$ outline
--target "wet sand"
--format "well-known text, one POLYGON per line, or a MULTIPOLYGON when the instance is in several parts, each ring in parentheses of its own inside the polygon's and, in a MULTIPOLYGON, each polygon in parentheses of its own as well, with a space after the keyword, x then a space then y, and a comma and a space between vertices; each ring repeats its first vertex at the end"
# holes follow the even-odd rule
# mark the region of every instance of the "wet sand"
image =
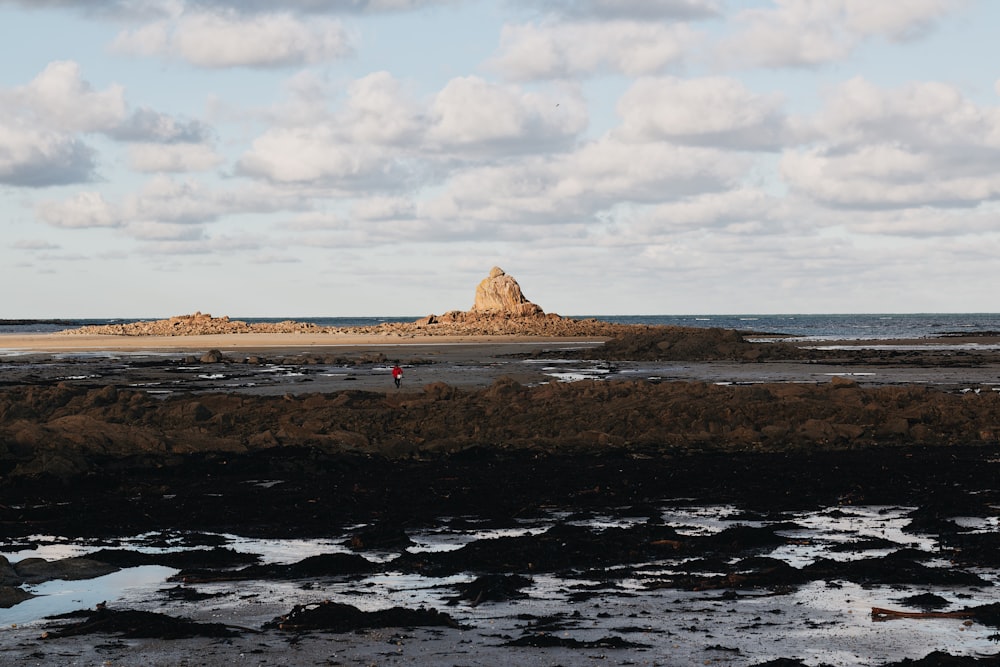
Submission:
POLYGON ((39 335, 0 335, 0 380, 3 384, 63 382, 83 386, 116 385, 156 391, 221 391, 260 394, 327 392, 351 389, 382 391, 394 389, 390 377, 390 362, 400 362, 405 370, 404 387, 413 390, 438 381, 456 387, 486 387, 505 376, 525 384, 584 379, 675 381, 697 381, 740 384, 777 382, 820 383, 843 376, 863 385, 917 384, 958 388, 1000 385, 1000 337, 978 337, 861 341, 801 341, 799 347, 846 351, 843 358, 832 352, 829 359, 797 360, 771 360, 755 363, 732 361, 601 361, 597 350, 605 339, 589 337, 485 336, 399 336, 332 334, 258 334, 179 336, 39 335), (216 349, 224 356, 221 363, 201 363, 202 355, 216 349), (576 360, 563 358, 567 351, 583 351, 576 360), (861 348, 873 351, 870 355, 858 357, 861 348), (595 350, 594 359, 588 359, 587 350, 595 350))

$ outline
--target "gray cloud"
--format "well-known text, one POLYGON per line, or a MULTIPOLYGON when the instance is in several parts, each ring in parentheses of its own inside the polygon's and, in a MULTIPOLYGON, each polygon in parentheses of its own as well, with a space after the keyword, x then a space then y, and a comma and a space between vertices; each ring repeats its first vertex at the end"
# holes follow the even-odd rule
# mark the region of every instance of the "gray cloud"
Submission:
MULTIPOLYGON (((320 14, 401 12, 413 11, 431 7, 455 4, 460 0, 337 0, 333 3, 329 0, 286 0, 280 4, 280 10, 320 14)), ((189 0, 188 6, 196 8, 217 9, 229 9, 245 12, 259 12, 268 13, 276 11, 275 3, 271 0, 189 0)))
POLYGON ((3 140, 3 128, 0 126, 0 182, 9 185, 34 188, 89 182, 93 180, 95 168, 94 151, 80 140, 70 137, 51 134, 39 137, 37 142, 19 143, 13 147, 3 140))
POLYGON ((30 10, 57 9, 78 10, 86 16, 97 18, 108 18, 118 20, 146 20, 168 16, 171 10, 171 3, 166 0, 0 0, 0 6, 8 5, 30 10))
POLYGON ((200 143, 210 138, 212 133, 209 127, 197 120, 180 121, 167 115, 148 108, 140 108, 131 113, 125 120, 107 132, 108 136, 119 141, 136 142, 189 143, 200 143))

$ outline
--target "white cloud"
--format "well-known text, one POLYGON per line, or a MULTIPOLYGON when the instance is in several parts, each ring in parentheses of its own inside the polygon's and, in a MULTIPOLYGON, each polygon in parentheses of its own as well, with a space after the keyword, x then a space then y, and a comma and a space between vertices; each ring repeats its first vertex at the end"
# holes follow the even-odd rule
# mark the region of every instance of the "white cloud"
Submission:
POLYGON ((577 18, 582 17, 606 19, 611 18, 652 19, 701 19, 719 15, 720 9, 718 0, 535 0, 522 0, 523 4, 533 9, 557 13, 564 16, 577 18))
POLYGON ((399 149, 417 141, 423 132, 426 121, 416 103, 409 98, 400 82, 384 72, 376 72, 351 83, 347 88, 347 97, 339 110, 331 110, 330 91, 326 85, 311 74, 298 74, 286 84, 292 99, 269 114, 273 126, 257 137, 238 162, 237 169, 242 174, 279 183, 334 185, 342 189, 367 188, 378 180, 402 178, 399 149))
POLYGON ((208 171, 223 163, 223 158, 210 147, 202 144, 185 143, 175 144, 138 143, 128 146, 128 160, 131 168, 140 172, 175 172, 208 171))
POLYGON ((913 37, 933 27, 935 22, 948 15, 964 8, 970 4, 970 0, 908 0, 904 2, 871 2, 871 0, 843 0, 845 23, 848 28, 860 34, 866 35, 879 34, 895 40, 913 37))
POLYGON ((347 90, 348 97, 345 110, 337 119, 338 123, 345 126, 353 141, 364 143, 374 143, 382 145, 399 145, 417 140, 426 122, 423 112, 400 81, 387 72, 382 71, 370 74, 351 83, 347 90))
MULTIPOLYGON (((79 64, 69 61, 56 61, 51 63, 28 84, 0 91, 0 182, 18 186, 37 187, 94 181, 97 155, 83 140, 84 135, 102 135, 118 141, 177 142, 202 142, 210 135, 208 128, 196 121, 184 122, 147 108, 129 112, 123 87, 114 83, 103 90, 97 90, 83 78, 79 64)), ((192 166, 205 165, 204 149, 188 148, 186 152, 187 160, 192 166), (199 149, 202 153, 201 159, 195 159, 199 149)), ((163 153, 185 154, 185 149, 164 149, 163 153)), ((180 168, 186 160, 174 157, 173 168, 180 168)), ((150 149, 139 149, 140 155, 144 150, 149 162, 150 149)))
POLYGON ((945 237, 976 236, 1000 229, 1000 212, 993 207, 982 205, 973 209, 944 209, 927 206, 885 211, 860 211, 853 214, 845 226, 852 231, 864 234, 874 234, 904 237, 919 237, 936 238, 945 237))
POLYGON ((210 68, 246 67, 251 68, 284 67, 327 62, 343 58, 352 52, 351 39, 340 22, 327 18, 300 19, 289 13, 275 13, 247 15, 228 10, 217 12, 186 12, 176 19, 160 21, 120 33, 112 46, 120 52, 140 55, 178 58, 199 67, 210 68))
POLYGON ((791 67, 814 66, 844 59, 865 39, 880 36, 895 40, 911 37, 931 29, 936 22, 967 5, 968 0, 913 0, 905 2, 873 2, 869 0, 775 0, 774 8, 746 9, 735 16, 735 23, 740 26, 737 33, 721 45, 719 57, 729 65, 736 67, 760 66, 773 67, 791 67))
POLYGON ((1000 197, 1000 161, 997 157, 976 169, 972 164, 953 170, 945 169, 938 156, 889 144, 865 146, 845 154, 816 149, 789 152, 782 158, 781 169, 784 180, 803 194, 833 206, 889 208, 934 205, 944 206, 969 205, 1000 197), (986 168, 991 162, 993 169, 986 168))
POLYGON ((779 95, 762 95, 754 93, 737 80, 729 78, 682 79, 671 78, 644 78, 636 81, 618 102, 618 112, 622 119, 620 135, 630 141, 668 140, 683 143, 723 146, 736 149, 777 150, 789 140, 789 131, 782 110, 783 98, 779 95))
POLYGON ((827 100, 826 108, 816 119, 817 129, 832 142, 842 145, 854 145, 883 142, 897 142, 905 145, 950 147, 956 151, 973 151, 983 145, 1000 150, 1000 108, 979 108, 952 85, 935 82, 916 82, 894 89, 883 89, 864 79, 856 77, 835 88, 827 100))
POLYGON ((885 91, 858 77, 845 83, 833 92, 824 111, 815 118, 814 127, 818 144, 788 151, 782 159, 781 170, 786 181, 803 194, 835 206, 891 208, 919 207, 928 205, 971 206, 1000 196, 1000 109, 980 107, 964 97, 954 86, 937 83, 916 83, 885 91))
POLYGON ((16 109, 18 113, 29 114, 38 124, 64 132, 103 132, 117 127, 125 118, 127 113, 123 86, 113 84, 103 91, 94 91, 90 84, 84 81, 78 64, 70 61, 57 61, 51 63, 27 85, 15 88, 7 93, 0 93, 0 102, 4 107, 16 109))
MULTIPOLYGON (((329 0, 285 0, 281 3, 284 10, 308 13, 373 13, 415 11, 426 8, 457 3, 461 0, 337 0, 333 3, 329 0)), ((272 0, 188 0, 189 5, 195 7, 224 8, 234 9, 243 12, 272 12, 275 4, 272 0)))
POLYGON ((350 212, 352 218, 367 220, 395 220, 403 218, 412 218, 416 212, 415 203, 410 199, 398 197, 381 197, 375 196, 362 199, 355 202, 352 206, 350 212))
POLYGON ((36 240, 19 240, 11 244, 11 247, 21 250, 37 251, 44 250, 52 250, 61 249, 60 245, 52 243, 48 241, 36 240))
POLYGON ((278 183, 328 185, 344 192, 381 188, 395 191, 410 185, 448 160, 463 161, 488 159, 521 153, 535 153, 556 148, 568 149, 587 121, 585 107, 578 90, 566 87, 544 93, 530 92, 468 76, 451 80, 428 104, 415 100, 398 80, 384 72, 376 72, 350 84, 340 108, 331 110, 320 86, 309 80, 296 79, 291 102, 270 115, 275 125, 258 136, 236 165, 240 173, 278 183))
MULTIPOLYGON (((267 243, 259 238, 246 235, 222 235, 214 237, 207 236, 191 240, 157 240, 141 245, 141 250, 144 254, 153 255, 206 255, 221 256, 258 250, 267 243)), ((217 267, 217 261, 213 259, 213 267, 217 267)))
POLYGON ((81 192, 70 199, 62 202, 45 201, 38 205, 36 215, 45 222, 56 227, 73 228, 118 227, 123 224, 122 218, 114 206, 107 202, 99 192, 81 192))
POLYGON ((737 188, 723 192, 700 194, 659 204, 642 209, 634 216, 625 220, 629 225, 631 234, 649 238, 682 230, 717 228, 732 228, 752 224, 756 233, 772 232, 783 226, 783 221, 789 218, 789 202, 784 198, 778 198, 761 191, 747 188, 737 188))
POLYGON ((721 191, 734 187, 750 168, 751 160, 708 148, 678 146, 668 143, 626 144, 609 138, 588 144, 569 154, 548 158, 529 158, 503 165, 471 168, 457 173, 447 182, 443 193, 420 206, 420 214, 437 219, 496 221, 514 224, 539 222, 557 224, 582 220, 592 221, 612 207, 623 203, 655 203, 705 192, 721 191))
POLYGON ((478 77, 464 77, 451 80, 435 98, 430 111, 433 122, 427 137, 433 144, 457 148, 465 146, 487 146, 493 151, 537 152, 541 147, 565 147, 580 132, 586 128, 587 116, 586 106, 578 92, 566 89, 563 94, 538 94, 488 82, 478 77))
POLYGON ((175 223, 168 223, 148 221, 128 223, 126 233, 134 239, 145 241, 200 241, 207 238, 203 225, 175 223))
MULTIPOLYGON (((273 11, 275 3, 271 0, 0 0, 0 5, 7 4, 18 5, 27 9, 58 8, 76 9, 98 16, 137 18, 152 16, 168 16, 178 13, 183 7, 236 10, 251 13, 273 11)), ((284 0, 281 4, 286 10, 307 13, 326 13, 391 12, 412 11, 435 6, 454 4, 461 0, 335 0, 284 0)), ((682 0, 686 2, 697 2, 697 0, 682 0)))
POLYGON ((280 183, 326 183, 348 189, 367 186, 371 181, 391 177, 398 168, 394 163, 394 153, 373 145, 360 145, 352 143, 334 128, 324 125, 314 127, 292 128, 272 128, 254 140, 251 149, 239 160, 238 169, 243 174, 280 183))
POLYGON ((572 78, 606 72, 616 72, 631 76, 656 74, 681 63, 687 50, 696 42, 697 36, 688 26, 618 20, 605 22, 591 22, 545 25, 526 24, 505 26, 501 35, 500 52, 491 64, 509 79, 526 80, 572 78))
POLYGON ((222 216, 243 213, 271 212, 295 207, 293 199, 277 197, 274 193, 259 187, 228 190, 215 189, 191 178, 180 180, 160 175, 149 180, 139 193, 125 198, 121 207, 125 218, 134 222, 145 222, 199 224, 216 221, 222 216))
POLYGON ((188 225, 201 229, 202 225, 215 222, 228 215, 267 213, 284 210, 293 211, 306 210, 311 203, 257 184, 252 187, 228 190, 214 189, 192 179, 179 180, 159 174, 146 182, 139 192, 124 197, 118 202, 110 202, 97 192, 82 192, 62 201, 44 201, 37 206, 36 213, 39 220, 56 227, 73 228, 104 227, 121 227, 126 235, 134 233, 142 238, 191 238, 200 236, 201 232, 180 232, 180 226, 188 225))

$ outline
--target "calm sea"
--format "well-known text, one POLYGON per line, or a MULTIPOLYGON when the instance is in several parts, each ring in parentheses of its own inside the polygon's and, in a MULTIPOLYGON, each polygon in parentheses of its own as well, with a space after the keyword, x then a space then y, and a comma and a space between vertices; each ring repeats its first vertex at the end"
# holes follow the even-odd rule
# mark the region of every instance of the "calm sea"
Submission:
MULTIPOLYGON (((765 333, 794 335, 819 340, 922 338, 954 334, 1000 332, 1000 313, 971 313, 967 314, 803 314, 757 315, 752 314, 732 315, 644 315, 622 316, 588 315, 571 316, 577 318, 591 318, 618 323, 727 328, 765 333)), ((158 317, 128 319, 0 320, 0 333, 49 333, 91 324, 126 323, 158 317)), ((419 316, 364 317, 264 318, 234 318, 250 322, 278 322, 291 319, 323 326, 346 327, 376 325, 385 322, 406 322, 416 320, 419 316)))

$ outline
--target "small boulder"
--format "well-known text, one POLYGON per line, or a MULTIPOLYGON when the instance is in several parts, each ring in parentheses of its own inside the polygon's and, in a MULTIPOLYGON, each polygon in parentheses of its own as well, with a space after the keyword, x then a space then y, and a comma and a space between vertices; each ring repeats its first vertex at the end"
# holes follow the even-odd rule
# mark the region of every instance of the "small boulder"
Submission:
POLYGON ((222 353, 218 350, 214 349, 207 352, 199 358, 200 363, 211 364, 218 363, 222 362, 224 358, 222 353))

